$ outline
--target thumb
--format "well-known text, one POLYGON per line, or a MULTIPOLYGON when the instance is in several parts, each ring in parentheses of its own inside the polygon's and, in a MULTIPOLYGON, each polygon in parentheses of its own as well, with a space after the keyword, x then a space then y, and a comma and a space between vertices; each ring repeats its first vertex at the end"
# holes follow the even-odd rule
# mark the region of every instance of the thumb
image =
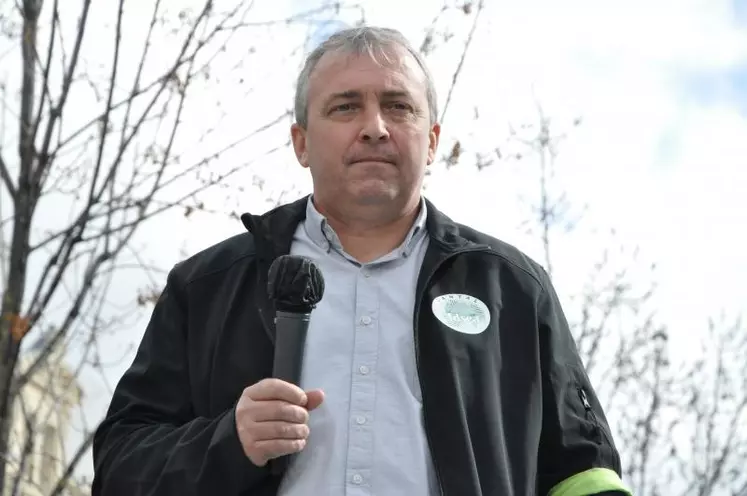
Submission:
POLYGON ((324 392, 320 389, 305 391, 307 398, 307 402, 305 407, 309 412, 315 409, 324 401, 324 392))

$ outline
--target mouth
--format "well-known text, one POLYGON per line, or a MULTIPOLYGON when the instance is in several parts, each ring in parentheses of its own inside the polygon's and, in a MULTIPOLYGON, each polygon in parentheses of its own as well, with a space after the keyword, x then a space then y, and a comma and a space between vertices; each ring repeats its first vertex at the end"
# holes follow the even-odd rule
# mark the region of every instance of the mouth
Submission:
POLYGON ((358 159, 352 162, 351 161, 351 165, 359 164, 372 163, 387 164, 392 165, 396 165, 396 163, 388 158, 378 157, 363 157, 365 158, 358 159))

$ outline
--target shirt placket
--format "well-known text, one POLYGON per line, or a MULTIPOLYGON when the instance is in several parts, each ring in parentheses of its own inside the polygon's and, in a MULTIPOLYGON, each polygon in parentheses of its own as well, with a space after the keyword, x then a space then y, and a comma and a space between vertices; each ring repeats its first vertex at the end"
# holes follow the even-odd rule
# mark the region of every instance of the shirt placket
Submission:
POLYGON ((371 482, 374 448, 374 413, 376 389, 377 355, 380 328, 378 314, 379 306, 377 285, 369 268, 363 266, 359 271, 356 282, 355 323, 355 333, 352 368, 347 464, 347 495, 371 494, 371 482))

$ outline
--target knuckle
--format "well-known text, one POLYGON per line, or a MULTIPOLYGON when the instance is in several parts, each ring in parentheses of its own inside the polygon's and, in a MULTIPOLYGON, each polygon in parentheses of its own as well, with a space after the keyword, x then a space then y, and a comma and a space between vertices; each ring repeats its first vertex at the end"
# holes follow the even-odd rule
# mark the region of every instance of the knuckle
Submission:
POLYGON ((283 404, 279 406, 277 414, 278 417, 287 421, 293 421, 295 420, 293 408, 291 405, 283 404))
POLYGON ((309 416, 308 411, 302 408, 298 408, 296 409, 298 421, 300 423, 304 423, 304 424, 308 422, 309 416))
POLYGON ((272 389, 277 389, 282 383, 283 382, 279 379, 275 378, 266 378, 261 381, 265 384, 264 385, 272 389))
POLYGON ((305 423, 307 420, 307 414, 306 410, 302 408, 295 405, 286 405, 286 410, 284 413, 288 420, 288 421, 300 423, 305 423))
POLYGON ((307 425, 303 424, 298 424, 294 430, 295 437, 302 439, 306 438, 308 436, 309 430, 307 425))
POLYGON ((250 415, 253 410, 253 406, 254 402, 250 399, 245 397, 242 397, 237 404, 235 409, 237 417, 244 418, 250 415))
POLYGON ((291 437, 292 433, 293 433, 292 428, 292 426, 285 424, 280 424, 277 428, 278 433, 277 431, 278 436, 283 438, 290 437, 291 437))

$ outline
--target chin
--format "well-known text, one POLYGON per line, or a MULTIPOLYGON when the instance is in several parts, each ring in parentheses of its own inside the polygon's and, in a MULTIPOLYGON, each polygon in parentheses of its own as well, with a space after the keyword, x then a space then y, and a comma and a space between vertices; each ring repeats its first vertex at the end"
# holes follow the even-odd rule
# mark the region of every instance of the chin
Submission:
POLYGON ((382 206, 387 205, 392 203, 393 198, 388 196, 376 196, 371 195, 367 196, 356 196, 356 204, 360 206, 382 206))
POLYGON ((394 188, 371 187, 366 188, 361 188, 352 193, 352 197, 355 198, 358 204, 367 205, 376 205, 385 204, 391 202, 397 198, 397 192, 394 188))

